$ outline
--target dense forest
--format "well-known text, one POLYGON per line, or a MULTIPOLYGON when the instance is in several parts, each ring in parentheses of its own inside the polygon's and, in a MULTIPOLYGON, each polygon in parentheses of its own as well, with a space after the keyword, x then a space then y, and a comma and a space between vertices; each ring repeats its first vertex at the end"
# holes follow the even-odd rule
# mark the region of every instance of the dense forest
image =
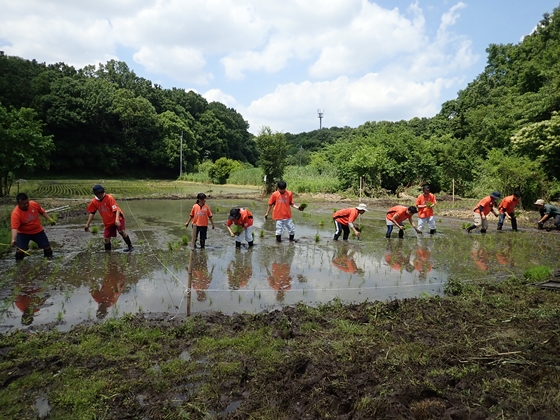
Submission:
MULTIPOLYGON (((367 195, 383 190, 395 192, 427 181, 437 190, 475 195, 496 188, 506 195, 519 188, 526 204, 539 195, 551 200, 560 196, 560 17, 559 7, 550 14, 546 13, 534 32, 518 44, 489 45, 486 69, 453 99, 443 104, 440 112, 432 118, 414 118, 407 122, 369 121, 356 128, 334 127, 297 134, 262 131, 256 138, 248 131, 249 125, 238 112, 217 102, 209 103, 196 92, 163 88, 135 75, 125 63, 114 61, 77 70, 62 63, 49 65, 16 57, 0 55, 0 176, 4 181, 11 174, 35 169, 51 175, 90 175, 176 177, 182 137, 184 171, 195 171, 202 162, 239 161, 244 169, 268 160, 258 145, 260 134, 286 143, 280 147, 285 165, 308 166, 311 172, 335 174, 342 189, 356 188, 360 177, 365 181, 367 195)), ((268 150, 276 157, 278 151, 268 150)))

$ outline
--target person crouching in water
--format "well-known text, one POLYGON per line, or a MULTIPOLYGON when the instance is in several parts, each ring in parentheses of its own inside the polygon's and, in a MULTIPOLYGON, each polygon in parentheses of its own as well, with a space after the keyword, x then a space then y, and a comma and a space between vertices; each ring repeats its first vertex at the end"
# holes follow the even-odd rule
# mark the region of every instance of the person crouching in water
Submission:
POLYGON ((29 241, 34 241, 39 248, 43 249, 44 257, 48 258, 52 258, 53 252, 50 243, 41 223, 40 216, 44 217, 52 226, 56 222, 48 216, 45 211, 37 202, 29 200, 28 196, 24 193, 19 193, 16 197, 17 205, 11 213, 11 234, 12 236, 11 245, 17 249, 15 256, 16 262, 23 260, 29 245, 29 241))
POLYGON ((393 207, 388 211, 386 215, 386 219, 387 229, 386 238, 390 238, 395 224, 399 229, 398 237, 402 239, 404 236, 404 226, 402 223, 407 219, 418 234, 423 234, 415 225, 412 220, 412 216, 417 213, 417 208, 414 206, 407 207, 402 205, 398 205, 393 207))
POLYGON ((253 219, 252 213, 247 208, 232 208, 226 224, 226 226, 231 236, 235 238, 235 243, 236 249, 240 249, 243 238, 242 235, 243 235, 250 248, 254 246, 252 233, 253 219), (233 223, 239 231, 235 232, 230 228, 233 223))
POLYGON ((111 251, 111 238, 116 237, 117 231, 129 247, 123 251, 128 253, 134 249, 132 245, 129 237, 125 230, 125 223, 124 214, 117 204, 115 200, 110 194, 106 194, 104 188, 100 185, 94 185, 93 190, 95 197, 85 209, 90 213, 84 230, 88 232, 92 220, 96 212, 99 211, 104 224, 104 231, 105 251, 111 251))
POLYGON ((335 227, 335 232, 333 240, 337 241, 342 232, 344 241, 348 240, 351 227, 357 237, 360 238, 360 232, 355 227, 353 222, 357 219, 358 215, 364 214, 367 210, 367 205, 361 202, 358 206, 339 210, 333 214, 333 220, 335 227))
POLYGON ((488 196, 479 201, 477 205, 473 210, 473 217, 474 223, 467 228, 467 233, 471 233, 472 230, 481 227, 481 233, 485 234, 488 228, 488 224, 487 215, 491 212, 497 217, 499 216, 495 209, 493 208, 497 206, 497 200, 500 200, 501 195, 498 191, 494 191, 488 196))
MULTIPOLYGON (((195 242, 198 237, 200 232, 200 248, 203 249, 205 248, 205 243, 207 238, 208 222, 210 220, 213 230, 215 227, 214 223, 212 219, 213 215, 209 207, 206 203, 206 195, 203 193, 199 193, 197 196, 197 200, 195 204, 194 204, 190 213, 190 217, 186 223, 185 226, 187 229, 191 220, 195 226, 196 224, 196 233, 195 242)), ((195 246, 196 249, 196 243, 195 246)))

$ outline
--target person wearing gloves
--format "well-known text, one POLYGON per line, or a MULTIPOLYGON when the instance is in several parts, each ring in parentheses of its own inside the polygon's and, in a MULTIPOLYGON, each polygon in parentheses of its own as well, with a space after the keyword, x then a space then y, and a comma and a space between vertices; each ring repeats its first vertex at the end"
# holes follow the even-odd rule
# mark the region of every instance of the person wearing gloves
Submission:
POLYGON ((494 191, 488 196, 481 199, 477 205, 473 210, 473 217, 474 223, 467 228, 467 233, 471 233, 472 230, 481 227, 481 233, 485 234, 488 228, 488 223, 487 216, 491 211, 496 217, 500 217, 499 216, 495 209, 497 205, 497 201, 501 198, 500 192, 494 191))
POLYGON ((343 240, 348 240, 351 227, 355 234, 359 239, 360 235, 360 231, 358 231, 354 225, 354 221, 356 220, 358 216, 366 212, 367 208, 366 204, 362 203, 355 207, 347 208, 336 211, 333 215, 333 222, 335 226, 334 241, 337 241, 341 234, 343 234, 343 240))
POLYGON ((423 233, 417 228, 412 220, 412 216, 417 213, 417 209, 415 206, 411 206, 407 207, 402 205, 398 205, 393 207, 387 212, 386 219, 387 230, 386 234, 386 238, 390 238, 395 224, 399 229, 398 237, 402 239, 404 236, 404 227, 403 223, 407 218, 411 225, 419 235, 423 233))

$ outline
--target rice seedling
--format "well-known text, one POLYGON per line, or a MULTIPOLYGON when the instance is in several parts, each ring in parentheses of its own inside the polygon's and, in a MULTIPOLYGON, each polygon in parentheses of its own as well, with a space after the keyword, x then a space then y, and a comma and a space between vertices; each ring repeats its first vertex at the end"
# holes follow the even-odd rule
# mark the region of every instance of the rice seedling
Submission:
POLYGON ((264 231, 262 228, 260 231, 260 238, 264 238, 264 231))
POLYGON ((185 246, 189 244, 189 239, 187 235, 183 235, 181 239, 181 244, 185 246))
POLYGON ((321 235, 317 234, 315 236, 315 242, 319 242, 320 240, 320 236, 321 235))
POLYGON ((99 227, 97 226, 93 226, 91 229, 91 233, 93 234, 97 234, 99 231, 99 227))
POLYGON ((302 211, 304 211, 308 206, 308 204, 306 203, 301 203, 299 206, 299 210, 302 211))
POLYGON ((537 282, 542 281, 548 278, 552 275, 552 271, 550 267, 541 265, 539 266, 532 267, 523 273, 524 278, 528 280, 537 282))
POLYGON ((233 233, 237 236, 242 234, 243 232, 243 227, 239 225, 236 225, 234 224, 231 229, 232 229, 233 233))

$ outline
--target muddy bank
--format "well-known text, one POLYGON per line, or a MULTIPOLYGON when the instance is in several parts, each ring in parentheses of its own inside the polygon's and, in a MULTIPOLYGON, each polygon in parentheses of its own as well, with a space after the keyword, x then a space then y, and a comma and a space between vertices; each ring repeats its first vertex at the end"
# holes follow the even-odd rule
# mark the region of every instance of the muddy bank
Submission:
POLYGON ((82 325, 67 333, 47 332, 21 332, 0 336, 0 352, 3 367, 0 377, 0 416, 4 418, 30 418, 47 413, 49 418, 101 418, 290 419, 483 419, 492 418, 551 419, 560 417, 560 344, 558 331, 560 294, 532 287, 522 280, 512 279, 503 282, 472 285, 457 282, 449 289, 455 296, 343 305, 336 302, 315 309, 301 305, 267 313, 226 316, 214 312, 181 319, 162 314, 129 316, 97 325, 82 325))

